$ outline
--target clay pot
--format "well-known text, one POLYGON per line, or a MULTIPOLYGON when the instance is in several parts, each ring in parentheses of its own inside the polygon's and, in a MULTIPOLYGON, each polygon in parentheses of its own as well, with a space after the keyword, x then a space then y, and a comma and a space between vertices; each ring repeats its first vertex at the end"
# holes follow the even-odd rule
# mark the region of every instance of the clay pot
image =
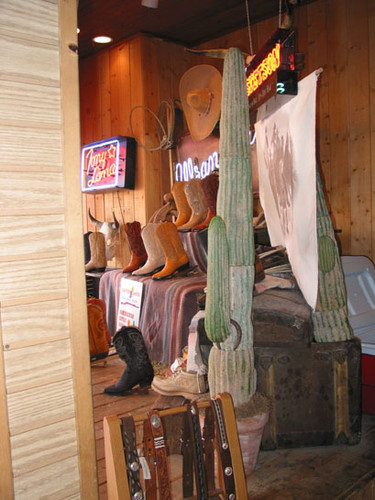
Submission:
POLYGON ((237 418, 236 421, 243 461, 246 476, 251 475, 256 465, 258 457, 262 436, 264 428, 268 421, 269 417, 269 412, 265 412, 254 416, 243 418, 237 418))

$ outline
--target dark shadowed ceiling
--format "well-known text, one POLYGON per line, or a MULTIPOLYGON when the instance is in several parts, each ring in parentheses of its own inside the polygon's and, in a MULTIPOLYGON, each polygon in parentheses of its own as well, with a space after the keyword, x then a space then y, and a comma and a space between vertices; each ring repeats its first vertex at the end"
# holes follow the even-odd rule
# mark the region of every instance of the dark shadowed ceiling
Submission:
MULTIPOLYGON (((158 0, 158 8, 148 8, 141 5, 141 0, 79 0, 78 8, 79 46, 79 54, 81 58, 85 57, 99 50, 104 47, 92 42, 92 38, 97 35, 106 35, 113 38, 114 43, 138 33, 148 33, 183 45, 187 47, 192 47, 247 26, 246 0, 158 0)), ((279 0, 248 0, 251 25, 279 14, 279 0)), ((286 0, 282 0, 282 10, 285 11, 285 4, 286 0)), ((301 0, 301 3, 308 3, 313 0, 301 0)))

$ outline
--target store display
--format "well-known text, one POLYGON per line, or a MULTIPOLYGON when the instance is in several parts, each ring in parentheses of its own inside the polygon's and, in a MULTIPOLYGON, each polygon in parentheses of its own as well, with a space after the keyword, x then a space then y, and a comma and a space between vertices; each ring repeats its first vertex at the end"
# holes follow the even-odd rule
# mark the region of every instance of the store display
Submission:
POLYGON ((146 262, 147 258, 147 254, 141 235, 141 224, 137 221, 132 222, 124 224, 124 230, 128 243, 131 255, 129 264, 123 269, 123 272, 131 272, 137 269, 146 262))
POLYGON ((144 389, 149 388, 154 377, 154 371, 149 358, 144 341, 142 333, 139 329, 133 326, 129 327, 124 326, 117 332, 113 338, 113 344, 120 358, 126 363, 126 367, 117 383, 104 389, 105 394, 120 396, 124 396, 133 388, 138 385, 140 389, 144 389))

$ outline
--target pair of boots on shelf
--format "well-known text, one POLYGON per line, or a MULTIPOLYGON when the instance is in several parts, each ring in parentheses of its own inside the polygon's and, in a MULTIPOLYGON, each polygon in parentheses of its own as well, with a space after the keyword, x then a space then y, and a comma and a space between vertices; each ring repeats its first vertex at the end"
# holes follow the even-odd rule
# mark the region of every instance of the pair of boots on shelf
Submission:
POLYGON ((158 280, 172 277, 176 272, 188 268, 189 264, 189 259, 186 253, 176 227, 172 222, 148 223, 141 231, 141 226, 139 222, 126 223, 124 227, 126 233, 131 253, 131 258, 129 263, 123 270, 123 272, 132 272, 133 275, 141 276, 152 275, 152 278, 158 280))
POLYGON ((211 219, 216 215, 216 207, 217 195, 219 184, 219 177, 217 173, 213 173, 202 179, 193 178, 188 181, 180 181, 175 183, 172 188, 172 192, 175 202, 178 214, 175 224, 179 231, 198 231, 207 228, 211 219))
POLYGON ((123 371, 121 376, 117 383, 104 389, 104 393, 116 396, 123 396, 128 394, 133 388, 137 387, 140 389, 148 389, 153 381, 154 375, 154 370, 149 358, 142 334, 140 330, 133 326, 128 327, 123 327, 117 332, 113 338, 113 345, 121 360, 126 363, 126 367, 123 371))

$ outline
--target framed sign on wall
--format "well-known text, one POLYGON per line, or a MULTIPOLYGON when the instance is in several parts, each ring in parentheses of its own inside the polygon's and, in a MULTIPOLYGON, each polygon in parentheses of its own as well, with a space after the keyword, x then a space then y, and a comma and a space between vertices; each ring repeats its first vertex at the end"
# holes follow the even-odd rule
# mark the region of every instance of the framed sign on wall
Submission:
POLYGON ((117 136, 88 144, 82 147, 81 152, 81 191, 87 193, 121 188, 130 189, 134 189, 135 179, 136 151, 136 142, 134 138, 122 136, 117 136))

